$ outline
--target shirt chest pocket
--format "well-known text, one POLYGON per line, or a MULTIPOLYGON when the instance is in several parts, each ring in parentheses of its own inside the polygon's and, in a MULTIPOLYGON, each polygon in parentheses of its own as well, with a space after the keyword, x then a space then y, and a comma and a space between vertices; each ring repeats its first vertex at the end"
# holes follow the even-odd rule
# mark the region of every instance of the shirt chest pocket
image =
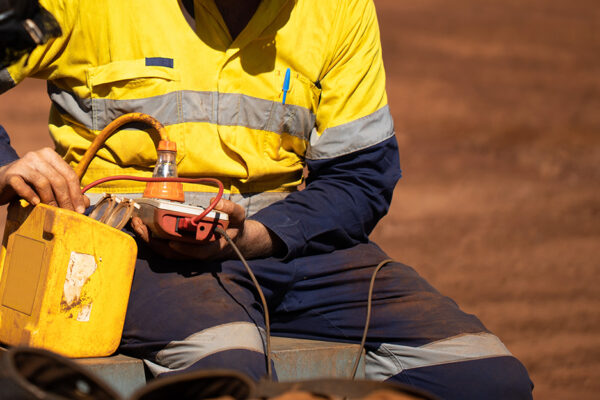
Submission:
MULTIPOLYGON (((183 135, 177 125, 183 123, 179 73, 175 69, 164 66, 147 65, 147 59, 127 61, 119 61, 87 69, 87 82, 91 97, 92 131, 98 132, 119 116, 132 112, 140 112, 154 117, 166 127, 171 139, 178 143, 178 162, 184 157, 183 135)), ((155 142, 159 139, 156 135, 149 136, 144 130, 146 126, 131 126, 107 139, 106 146, 109 152, 99 152, 99 156, 115 162, 122 166, 145 166, 149 167, 156 162, 155 142)))
POLYGON ((321 90, 309 79, 300 73, 289 70, 289 84, 286 84, 286 75, 287 71, 283 70, 276 70, 274 75, 275 81, 275 86, 279 91, 277 99, 283 103, 284 92, 287 87, 287 91, 285 104, 293 104, 307 109, 315 113, 317 109, 320 97, 321 90))
POLYGON ((286 70, 276 70, 274 74, 274 105, 271 110, 270 121, 272 125, 269 130, 279 133, 286 133, 307 140, 311 132, 314 127, 317 109, 319 104, 321 91, 316 85, 307 78, 298 72, 290 71, 289 76, 289 83, 286 82, 286 70))

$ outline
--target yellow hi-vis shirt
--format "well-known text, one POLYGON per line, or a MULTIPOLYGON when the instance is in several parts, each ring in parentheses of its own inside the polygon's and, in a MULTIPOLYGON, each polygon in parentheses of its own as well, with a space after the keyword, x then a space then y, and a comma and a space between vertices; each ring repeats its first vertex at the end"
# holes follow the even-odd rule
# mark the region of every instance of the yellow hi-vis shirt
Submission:
MULTIPOLYGON (((0 72, 0 93, 29 76, 48 80, 48 90, 52 103, 49 126, 57 151, 74 167, 93 139, 113 119, 127 112, 142 112, 153 116, 163 123, 178 147, 178 176, 220 178, 231 193, 291 192, 302 182, 302 171, 306 159, 326 159, 348 154, 382 142, 393 135, 393 124, 388 110, 376 12, 372 0, 263 0, 248 26, 233 41, 213 0, 195 0, 195 32, 188 24, 176 0, 41 0, 41 4, 56 17, 62 28, 62 36, 35 50, 16 64, 0 72), (291 77, 289 91, 283 104, 285 74, 289 68, 291 77)), ((158 139, 133 125, 113 135, 99 152, 83 180, 83 185, 102 177, 120 174, 151 176, 156 157, 155 145, 158 139)), ((143 192, 144 183, 117 181, 102 186, 97 192, 143 192)), ((216 188, 193 185, 184 189, 211 192, 216 188)))

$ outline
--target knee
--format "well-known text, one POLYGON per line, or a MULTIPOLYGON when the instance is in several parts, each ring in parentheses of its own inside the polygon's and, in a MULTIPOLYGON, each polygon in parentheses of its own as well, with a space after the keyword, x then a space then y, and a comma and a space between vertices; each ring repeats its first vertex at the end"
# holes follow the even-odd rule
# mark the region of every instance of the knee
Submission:
POLYGON ((390 379, 399 382, 421 388, 444 399, 532 399, 532 393, 533 385, 525 368, 517 359, 511 356, 497 357, 464 361, 406 370, 390 379))
MULTIPOLYGON (((258 380, 266 374, 265 352, 262 331, 251 322, 239 321, 214 326, 193 334, 182 340, 174 340, 164 343, 164 347, 156 352, 157 342, 138 343, 134 346, 146 361, 146 365, 153 376, 171 376, 203 369, 234 369, 258 380)), ((127 346, 122 346, 121 349, 127 350, 127 346)))
POLYGON ((162 378, 187 374, 197 371, 218 370, 231 370, 240 372, 249 378, 258 381, 267 377, 266 363, 264 354, 253 351, 242 349, 233 349, 209 355, 201 359, 182 368, 166 368, 146 360, 146 365, 154 376, 162 378))

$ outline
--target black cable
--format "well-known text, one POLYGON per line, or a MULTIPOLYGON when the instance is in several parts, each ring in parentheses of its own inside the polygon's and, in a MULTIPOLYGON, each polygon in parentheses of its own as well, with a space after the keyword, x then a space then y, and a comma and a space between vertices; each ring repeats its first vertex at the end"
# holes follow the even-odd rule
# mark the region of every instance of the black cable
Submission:
POLYGON ((367 314, 365 323, 364 330, 358 353, 356 357, 351 377, 352 381, 355 379, 359 364, 361 359, 365 344, 366 340, 371 317, 372 303, 372 298, 375 279, 377 274, 382 267, 389 263, 394 261, 391 259, 386 259, 378 264, 373 273, 370 284, 369 289, 367 301, 367 314))
POLYGON ((224 237, 234 250, 247 271, 258 292, 263 307, 266 329, 266 350, 267 372, 269 380, 273 379, 272 375, 271 358, 271 342, 270 323, 270 319, 266 300, 262 290, 255 276, 240 250, 239 249, 228 235, 225 230, 218 226, 215 231, 224 237))

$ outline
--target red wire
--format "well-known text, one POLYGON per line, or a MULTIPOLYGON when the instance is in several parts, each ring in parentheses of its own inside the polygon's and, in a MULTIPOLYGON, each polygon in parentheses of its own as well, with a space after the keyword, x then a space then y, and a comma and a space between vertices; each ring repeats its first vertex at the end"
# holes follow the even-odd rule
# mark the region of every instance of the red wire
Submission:
POLYGON ((84 194, 90 189, 100 184, 111 181, 118 180, 128 180, 144 182, 170 182, 193 183, 199 184, 203 182, 208 182, 216 184, 219 189, 215 198, 203 212, 191 220, 192 225, 197 226, 201 220, 203 218, 211 211, 212 211, 222 197, 224 190, 222 182, 214 178, 197 178, 163 177, 142 177, 123 175, 118 175, 116 176, 106 177, 97 180, 89 184, 82 189, 82 194, 84 194))

